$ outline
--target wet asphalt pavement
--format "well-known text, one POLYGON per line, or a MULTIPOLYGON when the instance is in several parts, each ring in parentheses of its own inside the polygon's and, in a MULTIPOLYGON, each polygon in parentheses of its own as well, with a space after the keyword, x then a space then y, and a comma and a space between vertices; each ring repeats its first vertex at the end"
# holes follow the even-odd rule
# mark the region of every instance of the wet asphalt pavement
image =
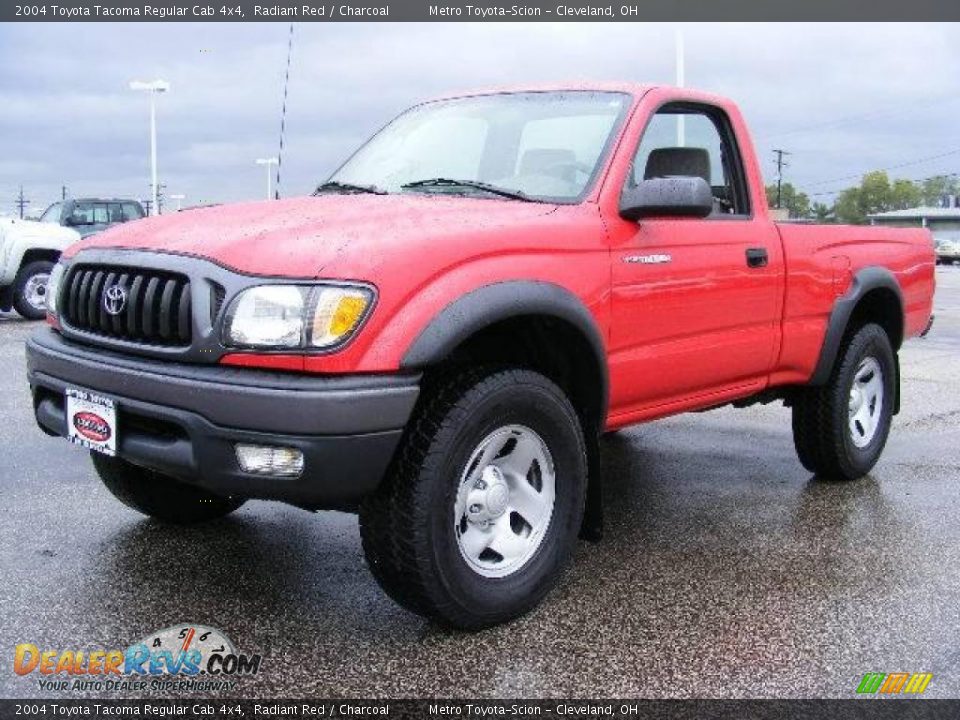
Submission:
POLYGON ((315 697, 850 697, 864 672, 933 672, 927 697, 960 696, 960 267, 938 271, 937 322, 929 339, 909 342, 902 351, 903 401, 886 452, 871 477, 847 485, 826 484, 810 477, 794 457, 788 411, 778 405, 681 416, 621 433, 604 442, 607 535, 603 543, 580 543, 573 569, 539 609, 511 625, 469 635, 442 630, 398 608, 382 594, 364 566, 355 517, 338 513, 313 514, 271 503, 251 502, 230 518, 199 529, 172 529, 148 520, 119 504, 99 485, 84 451, 42 434, 33 424, 24 373, 23 341, 36 325, 0 315, 0 653, 0 697, 81 696, 41 691, 34 675, 24 679, 12 673, 13 647, 20 642, 62 649, 123 648, 152 631, 185 622, 220 627, 241 651, 264 655, 260 675, 240 681, 233 695, 315 697))

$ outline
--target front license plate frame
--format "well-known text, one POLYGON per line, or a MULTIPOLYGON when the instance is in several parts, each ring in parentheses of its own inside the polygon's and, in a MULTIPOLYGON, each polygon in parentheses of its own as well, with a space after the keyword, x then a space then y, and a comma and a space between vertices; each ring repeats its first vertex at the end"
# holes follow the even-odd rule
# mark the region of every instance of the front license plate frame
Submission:
POLYGON ((65 395, 67 430, 67 437, 70 442, 90 450, 110 456, 116 456, 117 440, 117 404, 115 400, 97 393, 77 388, 66 388, 65 395))

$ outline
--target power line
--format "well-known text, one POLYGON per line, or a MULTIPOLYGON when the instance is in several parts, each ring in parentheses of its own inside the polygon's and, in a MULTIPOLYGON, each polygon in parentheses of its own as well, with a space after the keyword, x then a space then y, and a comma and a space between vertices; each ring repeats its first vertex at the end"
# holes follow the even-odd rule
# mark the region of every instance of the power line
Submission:
MULTIPOLYGON (((915 178, 896 178, 893 180, 899 180, 903 179, 915 183, 921 183, 930 180, 941 178, 960 177, 960 173, 956 172, 948 172, 946 173, 939 173, 930 176, 915 178)), ((822 191, 811 193, 807 193, 808 197, 815 197, 827 195, 833 195, 838 194, 858 186, 846 186, 833 190, 822 191)))
POLYGON ((777 197, 776 206, 779 210, 782 206, 781 200, 782 196, 782 174, 783 168, 790 166, 784 160, 784 155, 790 155, 791 153, 782 149, 773 149, 772 152, 777 156, 775 162, 777 169, 777 197))
POLYGON ((928 162, 955 155, 960 154, 960 148, 935 155, 913 160, 882 168, 877 168, 859 173, 831 179, 804 184, 808 187, 814 187, 831 183, 860 178, 865 174, 869 172, 880 171, 887 171, 899 169, 928 162))
POLYGON ((785 131, 759 136, 763 139, 770 139, 811 132, 822 129, 836 127, 855 122, 881 117, 887 117, 915 111, 919 107, 934 105, 941 105, 945 103, 960 100, 960 96, 956 92, 938 96, 931 96, 926 99, 907 104, 902 103, 898 105, 863 113, 846 116, 809 125, 796 127, 785 131))

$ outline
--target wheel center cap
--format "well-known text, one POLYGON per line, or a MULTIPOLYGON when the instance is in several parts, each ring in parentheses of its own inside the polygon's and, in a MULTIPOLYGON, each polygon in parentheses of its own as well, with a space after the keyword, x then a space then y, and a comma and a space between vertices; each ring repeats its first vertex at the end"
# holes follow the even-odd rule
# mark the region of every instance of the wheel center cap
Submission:
POLYGON ((854 387, 851 393, 850 402, 850 407, 853 412, 858 411, 863 403, 863 394, 860 388, 854 387))
POLYGON ((492 517, 497 517, 503 514, 507 507, 509 499, 509 490, 505 484, 497 483, 487 489, 486 503, 488 512, 492 517))

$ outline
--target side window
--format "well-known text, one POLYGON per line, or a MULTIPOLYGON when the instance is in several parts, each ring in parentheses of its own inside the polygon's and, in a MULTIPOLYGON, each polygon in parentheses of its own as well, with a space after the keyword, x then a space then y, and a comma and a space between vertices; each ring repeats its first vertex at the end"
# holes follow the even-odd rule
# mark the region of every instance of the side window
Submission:
POLYGON ((718 110, 682 104, 664 106, 649 122, 635 156, 628 181, 634 185, 644 179, 659 177, 700 176, 711 185, 715 202, 714 215, 749 215, 750 209, 743 168, 732 130, 724 115, 718 110))
POLYGON ((71 217, 74 224, 81 225, 89 225, 94 223, 94 204, 86 202, 78 202, 74 204, 71 217))
POLYGON ((98 203, 93 206, 93 224, 107 224, 109 221, 108 205, 104 203, 98 203))
POLYGON ((122 204, 122 220, 125 222, 140 219, 143 217, 143 213, 139 205, 135 203, 128 202, 122 204))

